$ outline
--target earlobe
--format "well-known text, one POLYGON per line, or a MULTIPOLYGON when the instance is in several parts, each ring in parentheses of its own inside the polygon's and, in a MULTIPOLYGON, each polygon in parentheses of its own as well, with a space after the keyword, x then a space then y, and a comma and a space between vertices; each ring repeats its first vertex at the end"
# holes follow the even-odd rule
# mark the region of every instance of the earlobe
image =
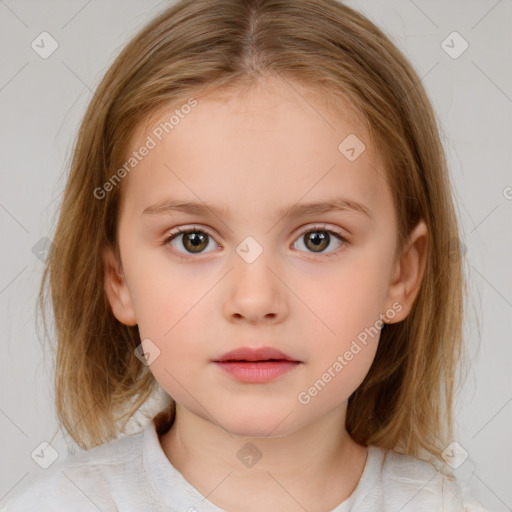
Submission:
POLYGON ((407 317, 413 306, 415 300, 419 292, 423 278, 426 265, 428 248, 428 229, 423 219, 421 219, 412 231, 402 253, 393 270, 392 278, 390 282, 387 303, 387 308, 392 308, 393 304, 399 303, 402 308, 393 307, 393 309, 399 310, 392 320, 388 319, 383 320, 387 323, 393 323, 401 321, 407 317))
POLYGON ((106 247, 103 251, 102 256, 104 271, 104 288, 114 316, 122 323, 126 325, 132 326, 137 324, 135 312, 133 305, 131 296, 122 267, 111 247, 106 247))

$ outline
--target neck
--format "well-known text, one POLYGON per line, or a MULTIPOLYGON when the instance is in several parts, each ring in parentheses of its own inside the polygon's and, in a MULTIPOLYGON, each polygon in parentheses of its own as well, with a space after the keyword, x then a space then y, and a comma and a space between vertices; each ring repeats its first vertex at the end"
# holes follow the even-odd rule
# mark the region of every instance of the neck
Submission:
POLYGON ((170 430, 161 437, 162 448, 173 466, 180 471, 186 480, 211 501, 222 508, 251 510, 260 510, 269 503, 272 510, 331 510, 351 494, 357 485, 366 461, 367 449, 354 442, 345 429, 346 402, 342 407, 336 408, 314 423, 281 437, 243 437, 231 434, 217 425, 184 409, 177 404, 175 420, 170 430), (251 504, 247 503, 247 495, 251 495, 251 504))

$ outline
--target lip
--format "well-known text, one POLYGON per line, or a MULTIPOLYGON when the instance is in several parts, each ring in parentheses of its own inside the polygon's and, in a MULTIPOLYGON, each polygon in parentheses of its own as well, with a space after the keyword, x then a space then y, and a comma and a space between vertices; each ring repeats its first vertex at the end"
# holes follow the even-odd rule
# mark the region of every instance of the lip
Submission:
POLYGON ((215 364, 232 377, 241 382, 250 383, 264 383, 275 379, 291 371, 302 363, 288 360, 273 360, 271 361, 223 361, 225 362, 216 361, 215 364))
POLYGON ((295 360, 290 356, 272 347, 263 347, 255 349, 248 347, 240 347, 225 354, 213 362, 227 374, 241 382, 250 383, 262 383, 270 381, 291 371, 303 362, 295 360))
POLYGON ((258 348, 244 347, 239 347, 222 355, 219 359, 213 362, 240 361, 255 361, 282 360, 296 362, 301 362, 296 360, 291 356, 271 347, 262 347, 258 348))

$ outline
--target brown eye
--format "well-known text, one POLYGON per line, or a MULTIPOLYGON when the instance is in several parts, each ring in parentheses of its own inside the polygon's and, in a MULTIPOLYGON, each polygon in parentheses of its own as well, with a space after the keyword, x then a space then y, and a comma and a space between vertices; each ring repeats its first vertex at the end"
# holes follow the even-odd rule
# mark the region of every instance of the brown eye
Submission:
POLYGON ((188 251, 193 252, 200 252, 208 245, 207 234, 200 232, 189 232, 183 234, 183 245, 188 251))
MULTIPOLYGON (((315 227, 303 232, 299 237, 296 243, 302 242, 306 252, 310 252, 318 254, 325 254, 325 256, 331 256, 336 250, 347 241, 340 235, 321 226, 315 228, 315 227), (325 251, 330 245, 332 250, 329 251, 325 251), (333 246, 337 241, 337 245, 333 246)), ((300 246, 299 249, 303 250, 300 246)))
POLYGON ((210 235, 204 231, 196 228, 192 228, 187 230, 183 229, 179 229, 168 237, 164 242, 164 244, 169 244, 178 252, 183 254, 199 254, 203 253, 210 243, 215 247, 219 247, 218 246, 210 235))
POLYGON ((307 247, 315 252, 322 252, 325 248, 329 246, 330 236, 328 232, 316 231, 312 231, 314 232, 309 232, 304 235, 305 245, 307 247))

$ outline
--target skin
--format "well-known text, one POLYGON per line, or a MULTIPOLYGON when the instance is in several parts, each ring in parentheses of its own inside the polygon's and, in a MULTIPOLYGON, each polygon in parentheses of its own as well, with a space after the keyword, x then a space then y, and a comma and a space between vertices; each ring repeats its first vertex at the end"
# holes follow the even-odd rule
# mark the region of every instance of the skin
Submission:
MULTIPOLYGON (((159 438, 166 456, 185 478, 214 504, 227 510, 330 511, 354 492, 367 459, 367 448, 355 443, 344 429, 348 397, 360 386, 374 359, 379 339, 377 334, 307 405, 297 401, 299 393, 309 389, 365 329, 374 325, 389 309, 396 313, 390 324, 406 318, 417 295, 425 267, 427 228, 423 221, 416 226, 403 253, 396 258, 396 221, 392 199, 378 155, 373 151, 363 124, 333 113, 313 91, 281 81, 267 81, 242 94, 198 97, 198 104, 124 179, 118 231, 121 261, 117 261, 111 248, 104 251, 105 289, 115 317, 126 325, 138 325, 142 339, 149 338, 161 353, 149 366, 157 381, 177 402, 176 420, 169 432, 159 438), (242 383, 225 374, 211 361, 239 346, 273 346, 302 362, 292 371, 268 383, 242 383), (374 215, 370 219, 356 212, 340 211, 289 218, 280 217, 276 211, 293 203, 325 200, 339 194, 366 205, 374 215), (182 212, 142 215, 145 208, 167 198, 206 202, 229 209, 231 216, 200 216, 182 212), (164 241, 176 227, 192 229, 194 225, 212 233, 202 253, 191 253, 183 235, 164 245, 164 241), (320 254, 303 237, 309 225, 314 232, 332 230, 347 240, 341 243, 334 235, 320 254), (352 132, 367 145, 364 153, 350 162, 337 147, 352 132), (235 250, 247 236, 252 236, 264 250, 252 263, 247 263, 235 250), (247 468, 236 455, 250 441, 262 455, 256 464, 247 468)), ((158 112, 149 123, 142 123, 131 141, 134 149, 141 147, 154 125, 167 118, 176 107, 158 112)))

